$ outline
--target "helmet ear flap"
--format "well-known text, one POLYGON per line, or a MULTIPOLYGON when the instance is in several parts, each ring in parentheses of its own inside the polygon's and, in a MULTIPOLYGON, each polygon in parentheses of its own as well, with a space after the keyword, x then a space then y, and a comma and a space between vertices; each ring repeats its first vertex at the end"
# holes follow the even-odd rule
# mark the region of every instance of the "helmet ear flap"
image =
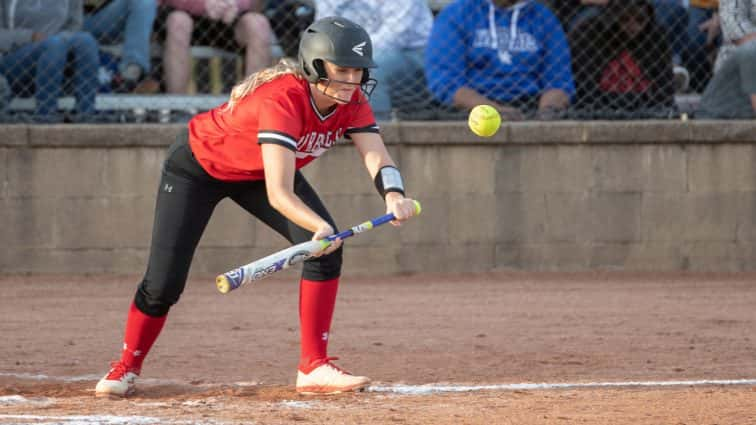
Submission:
POLYGON ((310 82, 317 82, 318 78, 316 70, 312 69, 312 64, 308 63, 308 62, 302 53, 300 51, 299 58, 299 63, 302 70, 306 79, 310 82))
POLYGON ((319 79, 327 79, 328 77, 325 68, 324 62, 320 59, 317 59, 313 60, 313 67, 317 75, 318 80, 319 79))

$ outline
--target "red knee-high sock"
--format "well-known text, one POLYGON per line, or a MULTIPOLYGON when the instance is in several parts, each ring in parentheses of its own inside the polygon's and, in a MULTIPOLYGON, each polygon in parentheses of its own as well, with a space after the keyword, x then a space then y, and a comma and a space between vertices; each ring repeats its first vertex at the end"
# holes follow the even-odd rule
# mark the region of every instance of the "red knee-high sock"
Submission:
POLYGON ((301 337, 301 354, 299 368, 303 373, 308 373, 323 363, 327 356, 327 349, 331 320, 333 315, 339 279, 334 279, 323 281, 314 281, 302 279, 300 283, 300 293, 299 306, 301 337))
POLYGON ((124 340, 121 362, 129 368, 137 371, 141 371, 143 361, 162 329, 168 315, 157 317, 149 316, 140 311, 133 302, 130 307, 127 319, 124 340))

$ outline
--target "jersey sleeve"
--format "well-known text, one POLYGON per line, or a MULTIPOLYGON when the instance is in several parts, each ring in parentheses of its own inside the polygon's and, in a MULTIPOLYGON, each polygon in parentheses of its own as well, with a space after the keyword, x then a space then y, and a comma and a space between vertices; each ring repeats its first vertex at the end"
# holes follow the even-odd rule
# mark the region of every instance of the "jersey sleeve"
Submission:
POLYGON ((372 109, 366 99, 360 95, 363 103, 356 105, 356 109, 354 115, 345 132, 344 137, 351 139, 351 135, 357 133, 380 133, 379 128, 376 122, 372 109))
POLYGON ((297 151, 297 144, 302 132, 302 115, 295 101, 285 96, 263 99, 259 115, 257 139, 259 144, 270 143, 280 145, 293 151, 297 151))

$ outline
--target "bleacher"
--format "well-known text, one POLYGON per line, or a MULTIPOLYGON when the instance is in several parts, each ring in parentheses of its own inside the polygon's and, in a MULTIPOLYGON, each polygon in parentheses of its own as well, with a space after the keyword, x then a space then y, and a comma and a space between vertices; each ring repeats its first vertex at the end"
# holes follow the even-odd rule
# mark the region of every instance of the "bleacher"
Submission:
MULTIPOLYGON (((175 113, 186 115, 210 109, 226 101, 229 85, 242 78, 243 58, 234 52, 208 46, 192 46, 191 55, 194 64, 206 71, 207 76, 203 81, 205 90, 196 90, 197 84, 192 82, 190 93, 180 95, 163 93, 155 94, 131 94, 101 93, 97 95, 95 105, 96 111, 108 111, 114 113, 115 119, 121 122, 172 122, 175 113), (235 71, 232 76, 228 71, 227 63, 231 63, 235 71)), ((674 97, 680 113, 693 113, 700 99, 699 94, 682 91, 674 97)), ((35 109, 35 101, 33 97, 11 98, 8 108, 9 113, 29 113, 35 109)), ((63 96, 58 103, 60 109, 65 111, 74 110, 76 100, 71 96, 63 96)), ((453 0, 427 0, 431 10, 436 14, 453 0)), ((114 56, 120 56, 120 45, 101 46, 101 50, 109 53, 114 56)), ((156 63, 161 60, 161 45, 153 44, 151 55, 156 63)), ((274 59, 282 57, 284 52, 275 41, 271 47, 274 59)), ((458 114, 449 116, 459 118, 463 116, 458 114)))
MULTIPOLYGON (((190 90, 191 94, 182 95, 161 93, 152 95, 103 93, 97 94, 95 107, 97 111, 114 111, 121 114, 121 119, 127 121, 142 121, 152 112, 160 122, 167 122, 172 112, 194 112, 210 109, 226 101, 228 95, 222 91, 224 80, 222 61, 230 61, 238 65, 236 75, 230 78, 237 80, 242 77, 240 68, 242 59, 237 53, 209 46, 191 46, 191 58, 195 63, 207 67, 209 78, 208 84, 211 88, 211 93, 196 93, 194 87, 190 90)), ((11 101, 7 109, 12 112, 25 111, 34 111, 36 103, 33 97, 20 98, 15 96, 11 101)), ((71 96, 65 96, 59 99, 59 109, 66 111, 74 110, 76 100, 71 96)), ((101 45, 101 50, 116 56, 121 56, 121 45, 101 45)), ((271 45, 272 57, 276 60, 284 56, 281 47, 277 44, 271 45)), ((155 61, 161 58, 162 49, 160 45, 152 44, 151 55, 155 61)), ((191 85, 196 88, 196 82, 192 80, 191 85)))

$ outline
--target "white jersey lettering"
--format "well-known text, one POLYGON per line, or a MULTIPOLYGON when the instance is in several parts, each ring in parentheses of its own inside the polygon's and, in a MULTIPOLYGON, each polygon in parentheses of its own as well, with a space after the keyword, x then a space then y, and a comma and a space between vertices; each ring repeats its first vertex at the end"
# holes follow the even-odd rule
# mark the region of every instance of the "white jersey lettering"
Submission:
POLYGON ((300 137, 298 142, 296 155, 298 158, 315 157, 319 157, 327 150, 333 146, 344 134, 345 130, 343 128, 335 131, 328 131, 324 133, 312 131, 300 137))

